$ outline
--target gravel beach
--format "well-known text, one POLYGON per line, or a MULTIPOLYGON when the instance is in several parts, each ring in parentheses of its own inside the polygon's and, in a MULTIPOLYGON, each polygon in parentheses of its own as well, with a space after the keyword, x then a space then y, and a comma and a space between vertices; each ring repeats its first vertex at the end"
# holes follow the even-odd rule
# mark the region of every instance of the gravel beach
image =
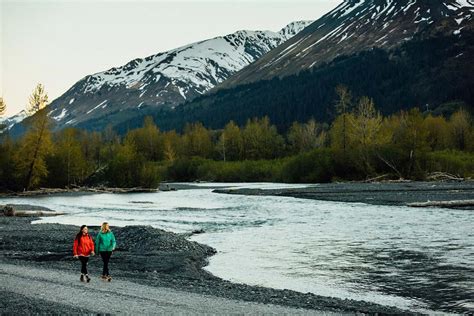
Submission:
MULTIPOLYGON (((31 224, 32 218, 24 218, 0 216, 0 282, 2 286, 0 304, 0 313, 5 314, 16 314, 19 309, 27 314, 70 313, 144 313, 251 314, 343 314, 365 313, 370 314, 410 314, 399 309, 361 301, 345 300, 286 290, 280 290, 234 283, 217 278, 201 268, 207 264, 207 258, 217 252, 213 248, 190 241, 183 235, 143 226, 130 226, 113 229, 119 243, 111 262, 111 273, 115 279, 110 283, 103 283, 98 279, 101 269, 100 257, 90 259, 89 270, 93 278, 90 284, 79 283, 79 262, 72 258, 72 241, 79 228, 74 226, 51 224, 31 224)), ((96 236, 99 227, 90 227, 91 235, 96 236)), ((31 206, 15 206, 19 208, 31 208, 31 206)))
MULTIPOLYGON (((449 201, 470 200, 474 200, 474 181, 464 181, 460 182, 399 182, 391 183, 387 182, 369 183, 336 183, 322 184, 306 188, 270 189, 250 189, 246 188, 238 189, 229 188, 215 189, 214 192, 218 193, 248 195, 264 195, 283 196, 299 198, 345 202, 356 202, 378 205, 405 205, 409 203, 433 201, 449 201)), ((470 209, 474 209, 471 205, 463 208, 470 209)))

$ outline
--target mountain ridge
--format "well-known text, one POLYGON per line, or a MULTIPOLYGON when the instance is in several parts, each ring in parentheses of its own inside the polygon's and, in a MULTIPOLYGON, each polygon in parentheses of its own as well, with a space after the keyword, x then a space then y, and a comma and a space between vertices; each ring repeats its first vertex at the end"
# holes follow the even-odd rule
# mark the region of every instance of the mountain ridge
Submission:
POLYGON ((459 34, 462 30, 473 29, 474 0, 346 0, 333 10, 314 22, 303 31, 261 58, 256 62, 235 74, 214 89, 227 88, 241 84, 291 75, 332 60, 342 55, 348 55, 374 47, 386 49, 394 48, 404 42, 411 40, 416 36, 425 37, 432 36, 440 32, 454 32, 459 34))
POLYGON ((80 80, 63 94, 48 105, 48 114, 55 122, 57 129, 69 126, 74 126, 81 122, 100 116, 108 115, 119 110, 136 108, 138 112, 142 106, 173 107, 197 96, 201 95, 226 79, 231 75, 254 61, 275 47, 292 37, 313 21, 296 21, 289 24, 277 32, 267 31, 251 31, 243 30, 190 44, 143 58, 137 58, 119 67, 113 67, 107 70, 86 76, 80 80))

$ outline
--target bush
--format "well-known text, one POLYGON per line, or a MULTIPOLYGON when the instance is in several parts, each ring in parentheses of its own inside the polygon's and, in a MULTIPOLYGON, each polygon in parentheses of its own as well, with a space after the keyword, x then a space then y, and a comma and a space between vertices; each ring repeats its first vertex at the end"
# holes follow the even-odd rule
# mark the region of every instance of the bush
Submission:
POLYGON ((305 183, 326 182, 330 182, 334 175, 334 164, 333 155, 330 149, 317 149, 308 153, 304 153, 290 159, 283 165, 281 177, 284 182, 295 183, 305 183))
POLYGON ((439 171, 448 173, 460 176, 466 178, 470 178, 474 177, 474 153, 452 150, 446 150, 444 151, 439 151, 433 152, 428 154, 427 165, 429 172, 434 172, 439 171))

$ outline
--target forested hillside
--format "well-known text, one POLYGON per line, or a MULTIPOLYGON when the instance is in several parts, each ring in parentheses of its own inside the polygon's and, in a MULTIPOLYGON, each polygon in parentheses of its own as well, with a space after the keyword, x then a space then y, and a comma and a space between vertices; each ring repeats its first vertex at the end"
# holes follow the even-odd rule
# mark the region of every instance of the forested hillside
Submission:
MULTIPOLYGON (((333 88, 340 84, 348 85, 355 96, 370 95, 385 116, 414 106, 435 114, 451 114, 461 105, 472 112, 474 100, 474 32, 464 32, 462 36, 453 35, 408 42, 399 48, 389 51, 374 49, 349 56, 341 56, 332 62, 311 70, 281 79, 277 78, 219 91, 211 95, 202 97, 178 107, 172 111, 146 111, 141 115, 132 118, 125 123, 117 126, 117 131, 123 134, 129 129, 139 127, 145 115, 152 115, 155 121, 163 130, 182 129, 187 122, 201 122, 208 128, 219 129, 232 119, 238 124, 245 124, 247 118, 268 116, 280 131, 285 131, 295 121, 305 121, 310 118, 329 123, 334 117, 333 106, 336 96, 333 88)), ((81 127, 89 129, 99 128, 104 122, 92 122, 81 127)))
POLYGON ((2 133, 0 143, 0 189, 6 191, 30 190, 40 187, 66 187, 77 186, 148 187, 155 188, 162 180, 179 181, 203 180, 231 182, 250 181, 316 182, 326 182, 338 180, 393 179, 436 179, 441 174, 449 178, 468 178, 474 176, 474 133, 471 114, 463 108, 448 117, 421 113, 418 108, 398 112, 390 116, 382 116, 372 98, 366 97, 355 97, 346 86, 340 85, 335 89, 334 112, 337 116, 331 125, 313 120, 293 122, 287 133, 280 133, 268 117, 248 119, 244 125, 229 121, 222 130, 210 130, 200 123, 188 123, 182 133, 160 130, 151 117, 145 118, 142 127, 130 130, 122 137, 110 127, 101 132, 93 132, 72 128, 51 133, 51 121, 44 110, 46 96, 40 85, 29 101, 38 114, 33 116, 26 134, 16 142, 7 135, 2 133))

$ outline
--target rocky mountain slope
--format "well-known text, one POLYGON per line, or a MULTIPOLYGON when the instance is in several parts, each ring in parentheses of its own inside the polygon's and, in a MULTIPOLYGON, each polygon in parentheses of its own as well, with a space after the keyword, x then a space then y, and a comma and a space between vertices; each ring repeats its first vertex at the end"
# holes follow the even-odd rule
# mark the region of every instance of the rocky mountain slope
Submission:
MULTIPOLYGON (((416 107, 432 113, 449 115, 461 106, 474 111, 474 37, 473 0, 368 0, 362 1, 352 0, 346 2, 309 26, 297 35, 233 76, 207 94, 182 105, 171 111, 149 111, 161 129, 181 129, 187 122, 200 121, 209 128, 219 129, 231 120, 243 126, 248 118, 268 116, 281 130, 285 130, 295 121, 305 122, 310 118, 329 123, 334 118, 335 86, 345 84, 353 92, 354 100, 365 95, 374 99, 377 109, 386 115, 405 109, 416 107)), ((139 126, 144 122, 142 117, 129 117, 126 125, 116 126, 122 133, 131 128, 139 126)), ((94 127, 100 126, 101 122, 94 122, 94 127)))
POLYGON ((259 60, 230 78, 219 87, 226 88, 245 83, 276 77, 284 77, 329 62, 342 55, 349 55, 373 48, 391 49, 414 39, 419 39, 435 36, 452 34, 456 35, 473 28, 474 0, 345 0, 342 4, 312 24, 290 40, 276 48, 259 60))
POLYGON ((119 120, 126 119, 120 112, 125 111, 139 111, 143 106, 154 107, 173 107, 204 93, 290 38, 309 25, 312 21, 298 21, 288 25, 278 32, 266 31, 239 31, 228 35, 206 40, 144 58, 139 58, 131 61, 125 65, 102 72, 87 76, 79 81, 60 97, 52 102, 48 107, 50 117, 56 122, 56 128, 62 128, 68 126, 75 126, 86 121, 109 117, 110 121, 115 123, 119 120))
POLYGON ((19 123, 29 116, 28 115, 26 111, 27 110, 23 110, 18 113, 12 116, 3 118, 0 118, 0 124, 1 126, 5 126, 6 129, 9 129, 16 124, 19 123))

